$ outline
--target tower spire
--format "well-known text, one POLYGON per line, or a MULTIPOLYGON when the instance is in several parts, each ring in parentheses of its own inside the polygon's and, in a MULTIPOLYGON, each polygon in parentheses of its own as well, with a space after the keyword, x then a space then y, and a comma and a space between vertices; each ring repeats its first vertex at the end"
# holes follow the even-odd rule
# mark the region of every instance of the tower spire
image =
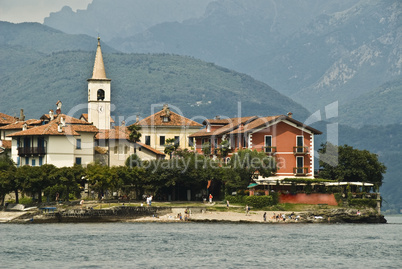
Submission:
POLYGON ((92 79, 107 79, 104 65, 103 58, 101 50, 100 42, 100 38, 98 35, 98 43, 97 48, 94 65, 92 79))

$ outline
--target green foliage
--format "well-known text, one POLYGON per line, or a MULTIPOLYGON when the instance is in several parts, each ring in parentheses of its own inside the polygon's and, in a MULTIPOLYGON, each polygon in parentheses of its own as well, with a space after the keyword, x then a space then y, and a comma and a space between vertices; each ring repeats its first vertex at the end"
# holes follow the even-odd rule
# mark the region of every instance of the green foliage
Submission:
POLYGON ((375 199, 350 199, 349 202, 349 206, 355 207, 359 207, 362 208, 367 207, 376 208, 377 202, 375 199))
POLYGON ((225 198, 226 201, 227 199, 230 203, 231 204, 238 204, 245 205, 245 201, 248 196, 242 195, 226 195, 225 198))
POLYGON ((126 159, 125 164, 126 167, 141 167, 142 165, 142 161, 140 157, 136 154, 133 154, 131 155, 126 159))
POLYGON ((202 144, 202 151, 205 156, 209 156, 211 153, 211 146, 210 142, 206 142, 202 144))
POLYGON ((275 161, 272 157, 265 155, 265 153, 254 150, 244 149, 246 150, 240 150, 235 154, 232 157, 227 166, 231 168, 228 172, 225 184, 232 189, 245 189, 252 180, 256 173, 257 172, 264 177, 268 177, 272 175, 276 170, 276 166, 275 161))
POLYGON ((272 196, 247 196, 245 199, 245 203, 253 208, 259 209, 267 206, 271 206, 275 204, 272 196))
POLYGON ((331 144, 327 143, 319 150, 320 158, 320 167, 323 167, 319 174, 322 178, 334 180, 351 182, 356 181, 374 183, 380 186, 382 183, 383 175, 386 171, 385 165, 380 162, 377 155, 365 150, 359 150, 347 145, 337 147, 331 144))
POLYGON ((170 139, 166 139, 164 147, 165 147, 164 152, 166 154, 168 154, 172 159, 172 153, 176 151, 179 145, 178 144, 174 138, 168 138, 170 139))

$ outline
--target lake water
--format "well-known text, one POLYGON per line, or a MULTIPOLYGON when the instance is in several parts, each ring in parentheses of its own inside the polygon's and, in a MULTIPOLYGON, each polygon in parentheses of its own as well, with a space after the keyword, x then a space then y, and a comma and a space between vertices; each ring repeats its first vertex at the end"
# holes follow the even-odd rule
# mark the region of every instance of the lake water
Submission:
POLYGON ((235 224, 185 223, 120 223, 78 224, 0 224, 0 268, 190 268, 247 268, 251 267, 268 268, 402 268, 402 217, 388 216, 388 224, 235 224))

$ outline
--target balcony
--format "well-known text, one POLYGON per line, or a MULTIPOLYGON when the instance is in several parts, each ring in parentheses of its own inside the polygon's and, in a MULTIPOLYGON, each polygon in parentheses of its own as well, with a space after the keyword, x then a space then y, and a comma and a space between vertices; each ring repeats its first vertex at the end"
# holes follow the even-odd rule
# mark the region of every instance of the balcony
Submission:
POLYGON ((18 150, 18 155, 21 156, 36 156, 45 155, 46 153, 46 147, 19 147, 18 150))
POLYGON ((307 147, 299 146, 295 146, 297 147, 293 147, 293 153, 296 155, 304 155, 308 154, 309 150, 309 148, 307 147))
POLYGON ((264 152, 270 155, 271 154, 275 154, 276 152, 276 147, 270 146, 264 146, 263 149, 264 152))
POLYGON ((308 174, 309 168, 307 167, 295 167, 294 169, 293 167, 293 172, 295 176, 304 176, 308 174))

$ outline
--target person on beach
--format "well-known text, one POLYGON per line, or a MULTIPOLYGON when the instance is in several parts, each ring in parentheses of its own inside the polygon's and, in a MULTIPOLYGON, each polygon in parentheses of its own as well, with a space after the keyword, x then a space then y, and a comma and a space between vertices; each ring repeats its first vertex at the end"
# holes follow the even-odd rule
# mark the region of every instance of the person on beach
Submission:
POLYGON ((264 212, 263 217, 264 222, 266 222, 266 212, 264 212))
POLYGON ((212 202, 213 197, 211 193, 209 196, 209 203, 213 203, 212 202))
POLYGON ((82 209, 84 204, 84 200, 81 200, 80 203, 81 210, 82 209))
POLYGON ((230 205, 229 206, 229 201, 228 200, 226 201, 227 209, 229 209, 230 205))
POLYGON ((247 204, 245 208, 246 212, 246 216, 248 216, 249 210, 250 209, 248 205, 247 204))

